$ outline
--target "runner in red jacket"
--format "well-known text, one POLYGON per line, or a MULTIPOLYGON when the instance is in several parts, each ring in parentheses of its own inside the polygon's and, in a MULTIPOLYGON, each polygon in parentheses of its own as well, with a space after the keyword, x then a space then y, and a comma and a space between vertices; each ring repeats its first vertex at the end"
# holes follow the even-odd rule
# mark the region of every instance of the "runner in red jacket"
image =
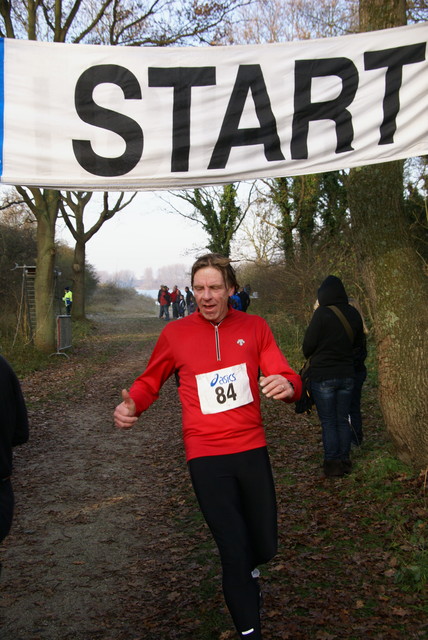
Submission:
POLYGON ((229 308, 228 300, 237 285, 235 273, 228 259, 216 254, 207 254, 196 261, 192 269, 192 285, 199 312, 186 317, 181 323, 170 324, 162 331, 145 371, 133 384, 130 391, 122 390, 123 402, 117 406, 114 415, 116 427, 129 429, 158 396, 161 386, 173 372, 178 371, 178 389, 182 406, 183 434, 190 475, 202 511, 219 549, 223 571, 223 587, 225 599, 240 637, 252 640, 261 640, 260 613, 260 596, 257 565, 268 561, 275 555, 277 546, 277 527, 275 491, 260 411, 259 385, 267 397, 292 403, 300 396, 301 386, 300 377, 291 368, 278 347, 266 322, 260 317, 241 313, 229 308))

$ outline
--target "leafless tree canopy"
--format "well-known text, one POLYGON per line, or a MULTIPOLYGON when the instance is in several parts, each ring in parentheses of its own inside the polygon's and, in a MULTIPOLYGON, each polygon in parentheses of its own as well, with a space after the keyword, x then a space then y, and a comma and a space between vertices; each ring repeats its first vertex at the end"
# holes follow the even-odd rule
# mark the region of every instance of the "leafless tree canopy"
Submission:
POLYGON ((40 0, 34 2, 18 0, 2 0, 0 7, 1 22, 0 35, 4 37, 48 41, 94 44, 135 46, 150 45, 163 46, 187 43, 191 44, 200 43, 214 44, 220 42, 229 26, 234 11, 247 1, 227 0, 209 3, 199 0, 103 0, 101 3, 95 0, 85 0, 48 2, 40 0))

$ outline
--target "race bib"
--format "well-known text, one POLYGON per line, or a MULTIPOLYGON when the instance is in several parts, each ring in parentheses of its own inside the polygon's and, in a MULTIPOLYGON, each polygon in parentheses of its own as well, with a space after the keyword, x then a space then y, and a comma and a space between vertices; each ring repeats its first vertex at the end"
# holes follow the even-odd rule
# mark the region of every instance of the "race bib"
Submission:
POLYGON ((227 411, 247 404, 253 401, 253 397, 250 387, 246 364, 242 363, 234 366, 202 374, 196 375, 197 386, 201 410, 203 414, 212 414, 227 411))

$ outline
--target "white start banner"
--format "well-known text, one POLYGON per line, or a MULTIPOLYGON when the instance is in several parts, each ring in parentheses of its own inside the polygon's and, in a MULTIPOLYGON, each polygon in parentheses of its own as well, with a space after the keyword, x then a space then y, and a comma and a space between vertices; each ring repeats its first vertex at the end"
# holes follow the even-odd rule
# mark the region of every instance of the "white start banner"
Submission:
POLYGON ((149 190, 186 188, 259 178, 292 176, 335 170, 428 154, 428 73, 427 54, 428 22, 409 26, 334 38, 265 45, 191 48, 142 48, 83 45, 0 39, 0 107, 1 183, 79 190, 149 190))

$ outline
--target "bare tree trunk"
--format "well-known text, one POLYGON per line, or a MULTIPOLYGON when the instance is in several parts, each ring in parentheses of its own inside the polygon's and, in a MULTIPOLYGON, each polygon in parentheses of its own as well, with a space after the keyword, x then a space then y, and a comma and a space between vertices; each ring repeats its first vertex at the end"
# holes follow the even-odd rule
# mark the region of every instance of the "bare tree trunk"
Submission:
POLYGON ((138 192, 134 192, 126 199, 123 191, 117 198, 113 205, 109 207, 109 193, 104 191, 103 204, 97 220, 89 230, 85 232, 84 213, 86 208, 93 196, 93 192, 66 192, 59 202, 59 206, 63 218, 75 241, 75 246, 73 264, 73 318, 78 319, 85 319, 85 295, 86 283, 85 279, 86 267, 86 244, 106 221, 110 220, 114 215, 128 206, 136 196, 138 192))
POLYGON ((85 319, 85 264, 86 244, 84 238, 76 241, 74 252, 73 267, 73 315, 75 319, 85 319))
MULTIPOLYGON (((428 372, 426 364, 428 360, 428 283, 422 264, 409 238, 403 203, 403 175, 401 162, 392 162, 351 170, 349 179, 348 193, 355 243, 360 260, 373 316, 378 358, 380 401, 387 429, 395 444, 400 458, 419 469, 428 466, 428 403, 426 399, 428 372)), ((368 30, 402 25, 405 15, 403 0, 360 0, 361 27, 368 30)))
POLYGON ((37 218, 37 265, 35 283, 36 323, 35 346, 43 352, 55 351, 56 346, 55 331, 55 317, 53 305, 54 295, 55 234, 55 226, 58 213, 58 204, 59 192, 52 190, 45 190, 42 196, 41 190, 33 190, 36 195, 36 206, 33 210, 37 218))

